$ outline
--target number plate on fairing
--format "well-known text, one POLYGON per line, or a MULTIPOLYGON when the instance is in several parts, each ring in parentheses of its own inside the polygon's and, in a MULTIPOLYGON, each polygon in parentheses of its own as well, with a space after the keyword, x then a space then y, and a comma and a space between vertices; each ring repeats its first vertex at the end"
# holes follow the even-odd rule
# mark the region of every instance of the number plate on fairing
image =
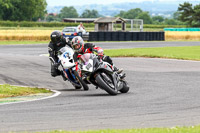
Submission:
POLYGON ((87 64, 88 65, 83 65, 83 69, 81 70, 92 72, 93 71, 93 67, 92 63, 93 65, 93 60, 90 59, 87 64))
POLYGON ((87 71, 88 70, 93 66, 89 63, 87 66, 86 66, 87 71))

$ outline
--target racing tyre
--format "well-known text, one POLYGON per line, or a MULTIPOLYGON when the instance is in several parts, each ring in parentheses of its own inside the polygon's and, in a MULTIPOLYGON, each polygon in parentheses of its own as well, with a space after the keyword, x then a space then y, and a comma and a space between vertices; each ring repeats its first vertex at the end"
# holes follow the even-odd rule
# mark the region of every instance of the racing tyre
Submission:
POLYGON ((81 89, 83 87, 77 86, 75 86, 75 89, 81 89))
POLYGON ((104 76, 102 76, 99 74, 98 74, 95 79, 96 79, 96 81, 100 88, 101 88, 107 92, 108 94, 113 95, 113 96, 118 94, 118 91, 114 88, 112 88, 109 84, 108 86, 109 82, 108 84, 107 81, 102 77, 104 76))
POLYGON ((119 91, 122 93, 127 93, 129 91, 129 87, 126 81, 123 81, 123 88, 119 91))

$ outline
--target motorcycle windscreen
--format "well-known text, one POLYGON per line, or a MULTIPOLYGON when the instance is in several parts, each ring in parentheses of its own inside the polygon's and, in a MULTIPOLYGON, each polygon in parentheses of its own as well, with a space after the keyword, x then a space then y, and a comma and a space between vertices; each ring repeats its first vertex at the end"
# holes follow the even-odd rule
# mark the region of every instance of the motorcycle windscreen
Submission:
POLYGON ((58 55, 62 55, 66 50, 66 47, 61 48, 58 52, 58 55))
POLYGON ((83 67, 82 70, 85 71, 92 72, 93 70, 93 60, 91 58, 91 54, 87 53, 85 54, 80 57, 83 63, 83 67))
POLYGON ((58 51, 58 55, 60 55, 67 52, 69 55, 70 56, 72 56, 74 54, 71 48, 64 47, 62 48, 58 51))
POLYGON ((87 54, 84 54, 80 57, 84 64, 85 65, 87 65, 91 56, 90 55, 92 54, 89 53, 85 53, 87 54))

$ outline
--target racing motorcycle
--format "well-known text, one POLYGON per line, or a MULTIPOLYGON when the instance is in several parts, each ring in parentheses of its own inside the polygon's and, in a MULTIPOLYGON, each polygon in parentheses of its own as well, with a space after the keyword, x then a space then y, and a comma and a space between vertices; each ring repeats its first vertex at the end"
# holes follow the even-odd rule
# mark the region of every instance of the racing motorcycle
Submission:
POLYGON ((81 55, 77 58, 79 58, 79 63, 78 67, 79 67, 78 71, 79 75, 85 82, 85 83, 89 84, 91 83, 96 86, 97 89, 98 87, 106 91, 108 94, 112 95, 116 95, 119 93, 117 92, 126 93, 129 91, 129 87, 127 82, 126 82, 124 78, 120 78, 122 77, 122 74, 118 74, 114 69, 111 64, 108 63, 99 58, 98 56, 93 53, 88 53, 81 55))
POLYGON ((73 59, 73 55, 74 53, 72 49, 66 46, 62 48, 58 51, 58 53, 59 63, 62 67, 64 75, 61 75, 65 77, 63 78, 66 79, 77 89, 81 89, 83 87, 84 90, 88 90, 89 88, 87 84, 80 78, 77 72, 75 67, 76 65, 73 59))

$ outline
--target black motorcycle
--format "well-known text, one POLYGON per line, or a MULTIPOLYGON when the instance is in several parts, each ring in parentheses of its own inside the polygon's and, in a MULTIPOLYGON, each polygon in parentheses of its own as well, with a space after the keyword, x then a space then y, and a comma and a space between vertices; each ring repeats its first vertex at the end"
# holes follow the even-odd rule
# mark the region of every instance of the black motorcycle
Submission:
POLYGON ((129 87, 127 82, 126 82, 124 78, 122 78, 122 74, 118 74, 118 73, 114 71, 113 67, 109 63, 102 60, 96 55, 92 53, 88 53, 81 55, 79 58, 79 68, 80 68, 78 72, 79 74, 85 82, 89 84, 91 83, 96 86, 97 89, 99 87, 104 90, 111 95, 116 95, 119 93, 117 92, 126 93, 129 91, 129 87))

